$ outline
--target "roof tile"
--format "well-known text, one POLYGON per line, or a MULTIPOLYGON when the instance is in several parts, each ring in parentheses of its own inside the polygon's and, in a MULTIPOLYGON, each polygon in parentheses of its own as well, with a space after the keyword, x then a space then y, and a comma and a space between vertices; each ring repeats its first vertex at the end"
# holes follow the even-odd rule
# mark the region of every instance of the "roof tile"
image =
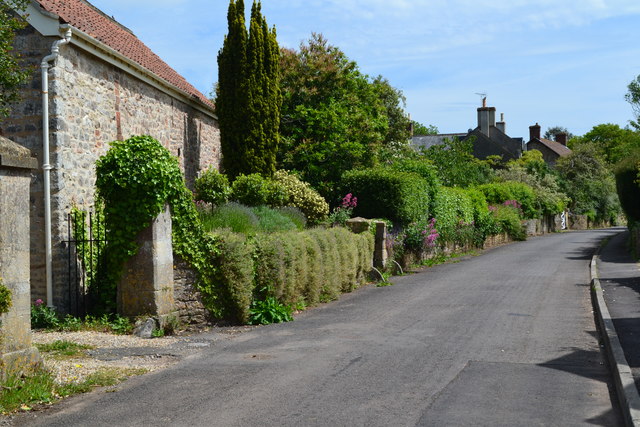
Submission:
POLYGON ((128 58, 179 89, 213 108, 213 104, 200 92, 167 64, 129 30, 105 14, 85 0, 36 0, 45 10, 58 15, 63 22, 69 24, 87 34, 128 58))

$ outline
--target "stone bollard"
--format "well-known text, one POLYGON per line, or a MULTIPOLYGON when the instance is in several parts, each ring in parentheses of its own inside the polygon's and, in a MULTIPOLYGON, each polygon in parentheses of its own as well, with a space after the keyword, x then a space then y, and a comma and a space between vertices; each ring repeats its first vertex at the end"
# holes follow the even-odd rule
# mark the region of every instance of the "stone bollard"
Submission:
POLYGON ((386 223, 382 221, 375 221, 376 228, 374 252, 374 265, 376 268, 380 268, 384 269, 386 266, 388 256, 386 247, 387 231, 386 227, 386 223))
POLYGON ((30 280, 30 223, 29 214, 31 170, 38 167, 37 159, 30 156, 31 152, 7 139, 0 137, 0 281, 11 291, 12 305, 8 313, 0 316, 0 373, 4 379, 9 374, 20 373, 32 369, 39 361, 39 353, 31 344, 31 332, 30 311, 31 307, 30 280))
POLYGON ((117 295, 118 313, 126 317, 151 316, 157 318, 162 328, 177 314, 174 301, 173 262, 171 217, 169 208, 167 205, 147 229, 143 230, 137 238, 138 252, 125 265, 122 278, 118 284, 117 295))
POLYGON ((373 225, 375 228, 375 239, 373 263, 375 268, 385 268, 388 256, 386 246, 387 233, 386 230, 386 222, 371 220, 360 217, 350 218, 346 223, 346 226, 353 232, 357 234, 370 231, 373 225))

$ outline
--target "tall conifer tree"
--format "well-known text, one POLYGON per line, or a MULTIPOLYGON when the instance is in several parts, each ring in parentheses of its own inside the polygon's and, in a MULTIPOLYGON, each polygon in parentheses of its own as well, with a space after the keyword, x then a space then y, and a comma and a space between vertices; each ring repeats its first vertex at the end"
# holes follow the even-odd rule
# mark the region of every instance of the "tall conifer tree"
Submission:
POLYGON ((275 163, 279 134, 281 95, 279 85, 279 49, 276 38, 275 28, 269 30, 266 20, 262 15, 260 2, 254 2, 252 7, 250 25, 248 34, 245 24, 243 0, 230 0, 228 19, 229 32, 218 55, 219 77, 216 106, 220 127, 224 171, 233 178, 242 173, 246 174, 256 172, 266 176, 271 176, 275 170, 275 163))

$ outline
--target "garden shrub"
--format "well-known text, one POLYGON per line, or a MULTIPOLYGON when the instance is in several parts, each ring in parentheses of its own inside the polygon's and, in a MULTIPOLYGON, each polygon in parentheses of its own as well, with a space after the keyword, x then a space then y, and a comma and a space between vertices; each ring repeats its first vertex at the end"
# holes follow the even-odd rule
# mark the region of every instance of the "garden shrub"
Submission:
POLYGON ((636 222, 640 221, 640 150, 635 150, 631 155, 617 164, 615 168, 615 176, 617 192, 619 197, 622 208, 629 222, 636 222))
POLYGON ((210 203, 215 206, 221 205, 227 202, 231 193, 231 188, 227 177, 216 169, 212 167, 210 167, 205 171, 195 180, 194 187, 194 194, 195 200, 201 200, 207 203, 210 203))
POLYGON ((248 234, 254 234, 260 230, 260 222, 258 217, 252 209, 238 203, 231 202, 215 208, 211 211, 201 211, 200 216, 204 229, 208 231, 217 230, 222 230, 226 229, 233 232, 248 234))
POLYGON ((526 231, 522 223, 518 209, 512 206, 500 205, 492 207, 492 212, 495 218, 496 223, 499 225, 501 231, 506 233, 514 240, 523 241, 521 240, 526 240, 526 231))
POLYGON ((284 207, 276 208, 277 212, 284 216, 285 216, 291 220, 299 230, 304 230, 307 225, 307 219, 303 212, 298 208, 294 206, 286 206, 284 207))
POLYGON ((438 176, 438 170, 431 160, 427 159, 418 159, 402 158, 392 163, 391 168, 400 171, 414 173, 419 175, 429 183, 429 197, 430 203, 428 211, 433 213, 435 206, 435 199, 438 189, 441 185, 438 176))
POLYGON ((538 202, 535 193, 531 187, 523 183, 511 181, 479 185, 477 188, 484 193, 487 201, 490 205, 499 205, 509 200, 516 200, 521 206, 524 218, 529 219, 540 217, 540 211, 538 208, 538 202))
POLYGON ((351 193, 358 198, 358 203, 354 211, 354 215, 370 218, 386 218, 398 225, 406 225, 427 216, 430 202, 429 196, 433 190, 429 182, 416 173, 400 171, 389 168, 378 167, 369 169, 348 171, 343 175, 341 186, 344 194, 351 193))
POLYGON ((252 301, 254 277, 254 265, 253 256, 255 252, 255 245, 244 234, 234 233, 222 233, 219 237, 219 252, 212 262, 219 266, 216 277, 217 283, 222 287, 228 290, 230 306, 227 311, 231 317, 242 323, 247 323, 250 318, 250 306, 252 301))
POLYGON ((363 282, 372 262, 373 248, 373 236, 368 233, 356 235, 343 228, 338 227, 329 229, 313 229, 302 232, 288 232, 257 236, 256 241, 255 268, 255 289, 260 300, 272 296, 285 305, 296 305, 302 301, 308 306, 337 298, 341 292, 349 292, 363 282))
POLYGON ((270 208, 266 206, 253 207, 252 210, 258 219, 260 230, 267 233, 279 231, 287 231, 300 230, 296 224, 292 220, 289 216, 285 215, 278 210, 270 208))
POLYGON ((273 180, 283 186, 288 194, 288 199, 285 204, 289 206, 293 206, 301 210, 311 224, 316 224, 325 219, 329 212, 329 205, 322 196, 307 183, 302 181, 296 176, 284 170, 279 170, 275 172, 273 180))
POLYGON ((435 210, 434 215, 436 219, 436 228, 440 235, 441 241, 460 244, 471 243, 473 236, 474 211, 472 200, 467 194, 465 190, 460 188, 441 187, 436 196, 435 210))
POLYGON ((247 206, 255 206, 268 205, 274 207, 286 206, 288 199, 288 194, 285 186, 276 181, 267 179, 256 173, 247 175, 239 175, 232 184, 231 199, 247 206))
POLYGON ((470 200, 472 205, 474 222, 474 245, 478 247, 482 247, 487 237, 491 235, 499 233, 501 231, 499 225, 496 223, 495 218, 490 211, 486 198, 482 192, 475 188, 466 188, 466 193, 470 200))

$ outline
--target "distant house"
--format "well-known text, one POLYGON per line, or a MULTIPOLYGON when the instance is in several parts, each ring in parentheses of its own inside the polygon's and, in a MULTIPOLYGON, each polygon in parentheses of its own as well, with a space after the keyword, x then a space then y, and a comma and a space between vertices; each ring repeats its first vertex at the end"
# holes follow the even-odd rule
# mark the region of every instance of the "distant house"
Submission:
POLYGON ((550 165, 554 165, 558 158, 569 155, 571 151, 567 146, 567 133, 561 133, 555 136, 555 141, 543 138, 540 135, 541 126, 537 123, 529 127, 530 133, 530 139, 527 143, 527 150, 537 150, 541 152, 545 162, 550 165))
POLYGON ((31 188, 31 280, 33 298, 44 298, 48 282, 45 265, 45 205, 51 205, 51 228, 53 259, 53 303, 63 309, 67 303, 65 287, 68 268, 63 240, 68 236, 66 218, 72 206, 89 207, 94 204, 95 160, 106 152, 110 141, 126 139, 132 135, 147 134, 156 138, 178 158, 188 184, 192 184, 199 170, 211 165, 218 168, 220 161, 220 145, 219 130, 213 104, 201 93, 153 52, 128 29, 84 0, 36 0, 30 2, 26 15, 29 25, 17 35, 15 46, 26 64, 33 69, 32 81, 22 91, 22 101, 14 108, 10 117, 0 124, 0 133, 36 153, 42 168, 35 174, 31 188), (46 203, 45 176, 44 170, 50 170, 50 201, 46 203), (43 116, 47 111, 43 106, 43 92, 48 94, 48 121, 43 127, 43 116), (46 164, 43 142, 48 135, 50 159, 46 164), (43 89, 43 74, 50 80, 43 89))
POLYGON ((486 98, 483 99, 483 106, 477 109, 478 117, 478 124, 476 128, 464 133, 443 134, 426 136, 412 136, 412 144, 416 149, 427 148, 436 145, 443 144, 445 139, 451 139, 455 137, 464 140, 474 137, 473 150, 473 155, 480 159, 485 159, 489 156, 495 155, 499 156, 505 161, 519 158, 522 155, 524 144, 523 138, 517 137, 516 138, 510 137, 506 134, 506 124, 503 119, 499 122, 495 122, 495 107, 486 107, 486 98))

